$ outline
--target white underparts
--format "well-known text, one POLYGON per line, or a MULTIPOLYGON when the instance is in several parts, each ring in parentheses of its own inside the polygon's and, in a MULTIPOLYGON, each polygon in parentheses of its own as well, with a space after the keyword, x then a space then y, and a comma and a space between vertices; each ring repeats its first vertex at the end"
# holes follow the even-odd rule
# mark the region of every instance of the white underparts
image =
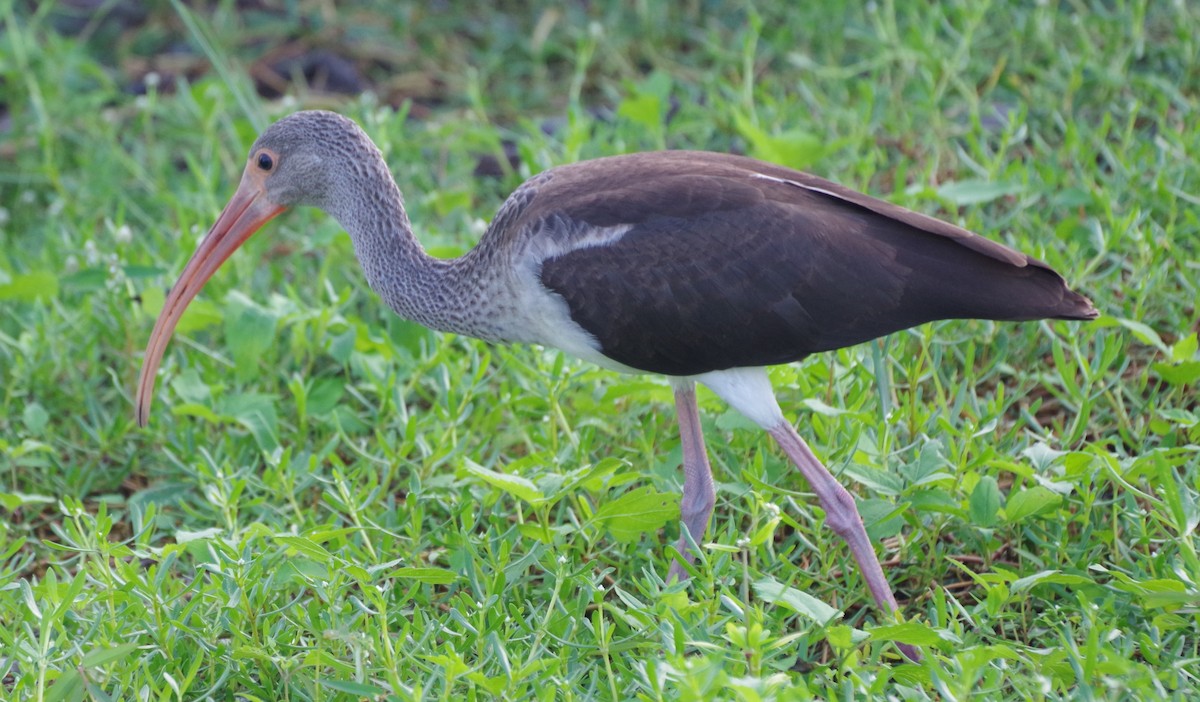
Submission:
POLYGON ((706 386, 736 410, 765 429, 773 429, 786 421, 776 399, 765 368, 761 367, 744 367, 703 373, 689 378, 706 386))
POLYGON ((540 272, 544 261, 584 248, 606 246, 616 242, 630 230, 629 224, 612 227, 589 227, 585 226, 568 236, 533 234, 524 246, 519 247, 511 262, 509 277, 493 294, 497 302, 507 307, 501 336, 505 341, 531 343, 559 349, 569 354, 612 370, 627 372, 638 372, 604 356, 597 339, 572 319, 568 305, 560 295, 549 290, 541 283, 540 272))

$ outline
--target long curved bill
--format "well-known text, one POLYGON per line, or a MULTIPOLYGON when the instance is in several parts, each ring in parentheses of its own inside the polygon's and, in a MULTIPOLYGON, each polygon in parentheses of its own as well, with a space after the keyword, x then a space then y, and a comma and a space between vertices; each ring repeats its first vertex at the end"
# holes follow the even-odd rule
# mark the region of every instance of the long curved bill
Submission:
POLYGON ((262 176, 247 168, 237 190, 187 264, 167 298, 149 339, 139 376, 136 394, 136 420, 140 426, 145 426, 148 420, 156 376, 166 347, 187 306, 221 265, 234 251, 267 222, 285 209, 267 198, 262 176))

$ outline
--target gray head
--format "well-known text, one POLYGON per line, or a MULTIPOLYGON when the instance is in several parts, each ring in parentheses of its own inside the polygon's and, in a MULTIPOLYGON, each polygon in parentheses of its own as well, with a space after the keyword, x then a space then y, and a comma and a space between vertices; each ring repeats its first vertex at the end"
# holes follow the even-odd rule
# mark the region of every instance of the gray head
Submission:
POLYGON ((322 111, 302 111, 284 118, 269 127, 253 144, 238 188, 174 285, 156 322, 143 361, 136 398, 138 423, 146 424, 154 381, 163 353, 175 327, 189 303, 223 262, 245 241, 271 219, 291 206, 308 205, 319 207, 344 222, 363 216, 407 222, 398 192, 378 149, 355 122, 334 113, 322 111))
POLYGON ((252 170, 261 173, 264 195, 270 200, 285 207, 304 205, 316 206, 328 211, 337 210, 339 204, 363 191, 362 180, 374 180, 387 176, 387 168, 377 147, 354 121, 333 112, 314 110, 294 113, 276 122, 265 130, 250 149, 247 166, 247 176, 252 170))

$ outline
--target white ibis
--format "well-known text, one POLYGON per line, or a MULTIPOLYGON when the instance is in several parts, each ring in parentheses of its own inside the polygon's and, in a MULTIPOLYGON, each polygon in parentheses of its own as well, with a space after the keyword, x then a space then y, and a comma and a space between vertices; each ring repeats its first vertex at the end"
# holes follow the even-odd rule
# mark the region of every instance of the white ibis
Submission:
MULTIPOLYGON (((498 342, 534 343, 558 349, 617 371, 665 374, 673 386, 682 443, 684 478, 678 551, 691 562, 689 543, 702 541, 716 498, 697 410, 695 383, 703 384, 771 435, 813 488, 832 530, 846 541, 877 605, 890 617, 898 607, 851 496, 819 461, 780 410, 765 369, 935 320, 965 318, 1019 321, 1047 318, 1095 319, 1097 310, 1045 263, 945 222, 875 199, 805 173, 736 155, 675 151, 614 156, 558 167, 530 178, 507 199, 477 246, 460 258, 445 261, 427 256, 413 233, 399 191, 378 148, 354 122, 335 113, 305 110, 272 124, 253 145, 239 187, 171 290, 149 340, 136 393, 136 421, 147 423, 155 379, 166 344, 188 304, 222 263, 263 224, 290 206, 309 205, 325 210, 348 232, 368 283, 397 314, 431 328, 498 342)), ((685 579, 688 573, 676 559, 667 579, 685 579)), ((904 645, 904 654, 917 661, 920 652, 904 645)))

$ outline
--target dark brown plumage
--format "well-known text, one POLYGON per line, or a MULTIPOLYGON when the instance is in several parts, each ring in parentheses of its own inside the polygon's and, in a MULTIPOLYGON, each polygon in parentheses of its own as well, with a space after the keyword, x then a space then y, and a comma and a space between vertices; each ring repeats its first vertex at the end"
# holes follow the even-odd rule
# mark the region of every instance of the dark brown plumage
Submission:
POLYGON ((597 337, 604 355, 632 368, 671 375, 691 375, 734 367, 772 365, 796 361, 814 353, 848 346, 937 319, 974 318, 1015 321, 1045 318, 1088 319, 1096 314, 1086 299, 1069 290, 1061 277, 1042 262, 951 225, 860 194, 806 174, 736 156, 698 152, 662 152, 586 161, 586 169, 559 168, 527 211, 526 218, 559 217, 565 230, 628 225, 631 229, 611 245, 575 249, 542 263, 542 283, 568 301, 572 318, 597 337), (543 199, 551 210, 538 212, 543 199))

